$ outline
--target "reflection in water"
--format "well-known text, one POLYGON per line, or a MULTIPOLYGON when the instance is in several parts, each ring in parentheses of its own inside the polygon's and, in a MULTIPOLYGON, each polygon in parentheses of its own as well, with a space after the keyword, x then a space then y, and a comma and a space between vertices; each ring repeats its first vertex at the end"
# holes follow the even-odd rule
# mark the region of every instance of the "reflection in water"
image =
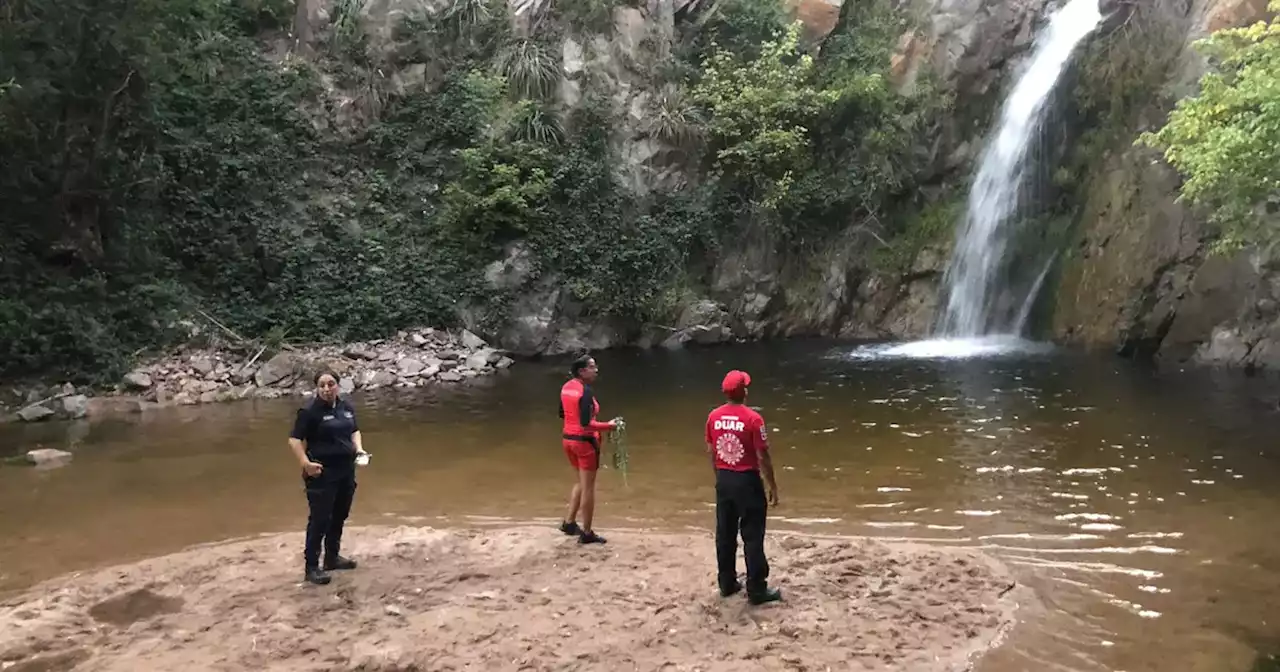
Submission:
MULTIPOLYGON (((1091 359, 1063 352, 983 358, 851 358, 854 347, 821 343, 789 343, 674 352, 611 352, 599 356, 601 414, 628 417, 631 464, 628 486, 612 471, 601 472, 599 527, 712 527, 712 483, 701 440, 704 416, 719 403, 718 381, 730 367, 753 374, 752 402, 766 417, 779 471, 782 505, 771 512, 772 528, 977 546, 1001 557, 1040 595, 1044 608, 1029 611, 1008 645, 982 662, 982 671, 1246 669, 1280 632, 1269 612, 1280 584, 1280 541, 1273 532, 1280 467, 1267 451, 1278 420, 1260 382, 1239 376, 1146 373, 1114 359, 1091 359)), ((17 589, 53 574, 176 550, 186 545, 272 531, 301 529, 307 507, 285 441, 294 402, 279 400, 173 410, 122 421, 0 428, 0 451, 74 445, 76 461, 59 471, 0 468, 0 591, 17 589)), ((564 378, 561 365, 528 364, 469 386, 356 397, 373 464, 362 472, 352 524, 401 521, 431 525, 502 525, 531 518, 553 524, 571 480, 559 444, 553 401, 564 378)))

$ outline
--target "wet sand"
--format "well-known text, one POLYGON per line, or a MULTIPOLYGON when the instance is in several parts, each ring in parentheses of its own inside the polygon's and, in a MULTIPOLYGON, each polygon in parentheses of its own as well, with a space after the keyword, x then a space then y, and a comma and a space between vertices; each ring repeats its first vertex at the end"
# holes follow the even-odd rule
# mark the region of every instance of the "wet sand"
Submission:
POLYGON ((963 670, 1002 639, 1014 622, 1014 610, 1033 599, 997 561, 975 550, 771 533, 766 545, 774 571, 770 581, 783 590, 784 602, 751 608, 741 595, 721 599, 715 589, 713 543, 709 534, 613 531, 607 545, 583 547, 553 528, 522 526, 502 529, 436 529, 416 527, 358 527, 349 529, 344 551, 362 563, 356 571, 336 572, 329 586, 313 586, 300 581, 301 534, 285 534, 199 547, 167 556, 47 581, 0 604, 0 669, 10 672, 41 670, 149 671, 170 670, 555 670, 963 670))

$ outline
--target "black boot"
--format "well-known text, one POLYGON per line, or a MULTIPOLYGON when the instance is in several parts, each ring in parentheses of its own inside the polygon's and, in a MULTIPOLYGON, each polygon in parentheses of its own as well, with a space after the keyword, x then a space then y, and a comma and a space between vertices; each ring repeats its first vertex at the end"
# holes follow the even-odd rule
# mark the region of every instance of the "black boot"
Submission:
POLYGON ((781 600, 782 596, 780 590, 776 589, 766 588, 757 592, 749 591, 747 596, 748 602, 752 605, 760 605, 781 600))
POLYGON ((565 521, 560 526, 560 531, 567 536, 571 536, 580 535, 582 531, 576 522, 565 521))
POLYGON ((305 577, 306 581, 316 585, 326 585, 330 583, 331 578, 327 573, 316 567, 306 568, 305 577))
POLYGON ((345 570, 352 570, 357 567, 357 563, 353 560, 338 555, 326 559, 324 563, 324 571, 345 570))
POLYGON ((742 590, 743 586, 740 581, 734 581, 732 584, 720 586, 720 593, 721 597, 729 597, 738 593, 742 590))

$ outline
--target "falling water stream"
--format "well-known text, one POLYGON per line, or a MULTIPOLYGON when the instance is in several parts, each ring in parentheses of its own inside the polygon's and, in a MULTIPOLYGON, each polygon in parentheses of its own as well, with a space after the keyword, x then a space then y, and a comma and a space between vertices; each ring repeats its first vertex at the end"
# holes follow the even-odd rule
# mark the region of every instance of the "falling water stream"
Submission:
POLYGON ((1055 256, 1042 268, 1029 289, 1004 283, 1001 272, 1008 262, 1005 257, 1026 168, 1027 149, 1035 138, 1052 94, 1077 45, 1097 27, 1102 18, 1097 0, 1070 0, 1050 20, 1037 39, 1033 53, 1003 105, 995 134, 984 149, 945 277, 945 299, 933 339, 869 350, 863 353, 875 357, 904 357, 951 358, 1036 350, 1043 346, 1021 340, 1025 324, 1055 256))
POLYGON ((1076 46, 1097 27, 1102 18, 1097 0, 1071 0, 1056 13, 1038 38, 1032 57, 1003 106, 997 132, 985 149, 969 196, 967 212, 946 274, 947 298, 939 326, 941 335, 949 337, 975 337, 992 334, 1021 334, 1025 312, 998 309, 998 296, 1003 290, 998 271, 1005 255, 1009 234, 1009 224, 1016 208, 1026 165, 1027 150, 1041 122, 1048 101, 1076 46))

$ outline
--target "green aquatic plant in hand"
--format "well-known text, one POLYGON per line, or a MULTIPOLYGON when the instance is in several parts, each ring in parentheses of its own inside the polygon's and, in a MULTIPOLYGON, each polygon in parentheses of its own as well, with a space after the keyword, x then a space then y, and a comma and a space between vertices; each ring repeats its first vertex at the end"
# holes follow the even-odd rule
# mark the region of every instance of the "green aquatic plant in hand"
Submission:
POLYGON ((612 421, 617 424, 615 429, 610 435, 610 441, 613 447, 612 461, 613 467, 621 472, 624 480, 624 485, 628 485, 627 478, 629 460, 626 433, 626 426, 621 416, 612 421))

